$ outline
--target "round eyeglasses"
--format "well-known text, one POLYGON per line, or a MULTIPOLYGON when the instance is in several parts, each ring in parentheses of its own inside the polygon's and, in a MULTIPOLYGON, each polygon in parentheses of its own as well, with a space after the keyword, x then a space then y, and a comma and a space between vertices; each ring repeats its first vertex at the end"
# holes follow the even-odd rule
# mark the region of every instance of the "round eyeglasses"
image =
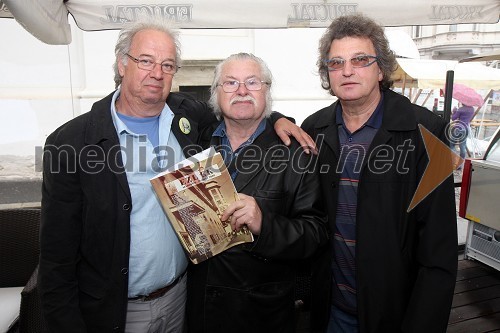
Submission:
POLYGON ((262 89, 262 84, 266 84, 269 85, 270 83, 256 79, 257 78, 251 78, 242 82, 235 80, 224 81, 222 84, 218 84, 217 86, 222 86, 223 91, 227 93, 231 93, 236 91, 238 90, 240 85, 244 84, 247 90, 252 91, 258 91, 262 89))
MULTIPOLYGON (((379 59, 375 56, 361 54, 363 55, 359 55, 347 60, 349 60, 353 68, 357 68, 368 67, 374 63, 379 59)), ((329 71, 334 71, 341 70, 345 67, 346 59, 339 57, 333 57, 335 58, 328 59, 324 61, 329 71)))
POLYGON ((136 63, 138 68, 141 69, 151 71, 154 69, 157 64, 161 66, 162 73, 174 75, 180 67, 181 66, 177 66, 174 62, 170 61, 166 61, 159 63, 154 61, 149 57, 142 56, 138 58, 136 58, 127 53, 124 54, 130 58, 130 59, 136 63))

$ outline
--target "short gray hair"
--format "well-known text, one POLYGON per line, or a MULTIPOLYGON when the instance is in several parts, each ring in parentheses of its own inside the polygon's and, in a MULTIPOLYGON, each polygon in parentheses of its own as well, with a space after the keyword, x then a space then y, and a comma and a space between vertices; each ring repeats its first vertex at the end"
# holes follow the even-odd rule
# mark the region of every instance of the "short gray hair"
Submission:
POLYGON ((258 64, 260 68, 261 76, 262 74, 261 80, 267 82, 268 86, 266 94, 266 104, 264 112, 266 117, 269 117, 272 112, 272 95, 271 91, 272 83, 273 78, 271 72, 265 62, 260 58, 250 53, 238 53, 230 56, 224 60, 219 63, 215 68, 214 74, 214 78, 210 90, 211 95, 208 102, 210 106, 211 106, 216 117, 220 120, 222 119, 222 111, 218 103, 218 94, 220 90, 217 89, 217 86, 222 83, 220 81, 222 73, 222 69, 224 65, 231 61, 236 60, 251 60, 258 64))
POLYGON ((328 57, 331 45, 333 41, 347 37, 353 37, 368 38, 374 46, 377 58, 377 63, 383 75, 383 79, 379 83, 380 90, 386 90, 392 87, 393 82, 391 78, 392 73, 396 70, 397 64, 394 53, 390 49, 388 40, 385 35, 383 27, 371 19, 361 14, 353 14, 351 15, 341 16, 335 19, 326 30, 319 42, 319 55, 317 63, 322 86, 325 90, 329 90, 332 95, 335 95, 331 90, 328 71, 325 61, 328 57))
POLYGON ((114 72, 115 89, 122 83, 122 78, 118 69, 118 62, 120 61, 126 66, 128 59, 125 53, 129 53, 132 41, 136 33, 145 30, 157 30, 166 33, 173 40, 176 50, 176 56, 175 61, 177 66, 180 66, 181 62, 181 48, 179 40, 179 35, 178 31, 174 30, 170 21, 162 18, 156 18, 150 17, 146 18, 142 18, 135 21, 126 26, 120 31, 117 42, 115 46, 115 62, 113 66, 114 72))

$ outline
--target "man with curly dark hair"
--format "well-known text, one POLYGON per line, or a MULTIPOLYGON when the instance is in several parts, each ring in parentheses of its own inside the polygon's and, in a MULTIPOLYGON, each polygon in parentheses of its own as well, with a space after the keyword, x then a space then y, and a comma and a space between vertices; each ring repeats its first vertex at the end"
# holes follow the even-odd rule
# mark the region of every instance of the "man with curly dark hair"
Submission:
POLYGON ((323 88, 338 98, 336 102, 308 117, 301 126, 316 140, 319 150, 319 163, 322 167, 322 191, 328 210, 331 244, 316 258, 312 279, 311 325, 314 332, 378 332, 445 332, 455 285, 457 261, 457 237, 453 179, 449 177, 438 186, 413 209, 408 208, 429 160, 418 126, 422 126, 446 143, 446 124, 442 119, 426 109, 411 103, 407 98, 391 91, 391 75, 396 67, 395 57, 391 51, 382 26, 367 17, 355 14, 337 18, 333 21, 320 40, 318 66, 323 88))

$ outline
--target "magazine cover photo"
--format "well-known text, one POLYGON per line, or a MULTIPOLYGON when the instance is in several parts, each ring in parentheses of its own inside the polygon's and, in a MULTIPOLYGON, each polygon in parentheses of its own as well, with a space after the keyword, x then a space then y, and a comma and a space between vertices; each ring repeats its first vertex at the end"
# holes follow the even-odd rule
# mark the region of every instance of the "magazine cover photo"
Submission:
POLYGON ((245 228, 238 232, 233 232, 229 221, 222 221, 221 217, 228 205, 237 200, 238 196, 233 183, 220 153, 208 149, 196 155, 177 164, 172 170, 168 170, 151 179, 152 184, 167 216, 178 236, 191 261, 196 264, 205 260, 233 246, 246 242, 253 242, 253 235, 245 228))

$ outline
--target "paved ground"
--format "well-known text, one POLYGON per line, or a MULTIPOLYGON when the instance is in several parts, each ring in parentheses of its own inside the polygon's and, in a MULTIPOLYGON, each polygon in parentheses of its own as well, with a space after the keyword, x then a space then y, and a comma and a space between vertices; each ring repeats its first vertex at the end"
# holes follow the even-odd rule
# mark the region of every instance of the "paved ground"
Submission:
POLYGON ((0 208, 13 208, 39 205, 41 198, 41 189, 42 179, 37 179, 25 180, 21 179, 17 180, 4 180, 0 179, 0 208))
POLYGON ((41 160, 37 165, 34 156, 24 156, 0 155, 0 208, 16 208, 39 205, 41 198, 41 184, 42 180, 41 171, 36 169, 40 167, 41 160))

